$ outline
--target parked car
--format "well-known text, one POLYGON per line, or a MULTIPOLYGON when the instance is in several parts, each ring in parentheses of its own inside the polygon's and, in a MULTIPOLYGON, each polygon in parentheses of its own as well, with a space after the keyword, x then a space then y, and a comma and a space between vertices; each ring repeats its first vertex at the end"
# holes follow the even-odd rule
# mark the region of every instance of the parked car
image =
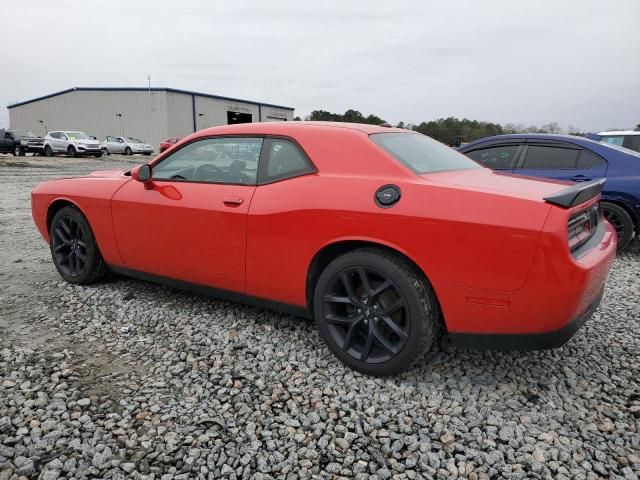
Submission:
POLYGON ((96 157, 102 156, 101 143, 82 132, 76 131, 52 131, 47 134, 44 139, 44 155, 49 156, 60 153, 73 157, 87 155, 92 155, 96 157))
POLYGON ((42 154, 44 141, 42 138, 35 136, 32 132, 20 130, 0 130, 0 152, 5 153, 11 153, 15 156, 25 156, 27 153, 42 154))
POLYGON ((141 140, 129 137, 111 136, 107 136, 105 140, 102 144, 102 153, 106 155, 114 153, 129 155, 136 154, 152 155, 153 151, 153 147, 145 143, 141 140))
POLYGON ((602 193, 602 206, 605 218, 615 227, 618 237, 618 250, 627 248, 639 226, 640 216, 640 154, 636 152, 610 144, 606 144, 575 136, 540 134, 515 134, 489 137, 472 142, 462 147, 460 151, 482 164, 499 172, 547 178, 575 182, 584 182, 599 178, 606 178, 602 193))
POLYGON ((168 139, 164 140, 160 143, 160 148, 159 150, 161 154, 163 152, 179 141, 181 139, 177 137, 173 137, 168 139))
POLYGON ((602 179, 575 185, 498 174, 428 137, 408 130, 369 125, 302 122, 280 122, 229 125, 201 130, 151 161, 130 171, 96 172, 86 177, 54 180, 37 185, 32 194, 33 217, 42 236, 49 242, 55 267, 66 281, 82 285, 98 280, 108 270, 313 318, 329 348, 344 364, 371 375, 389 375, 406 368, 444 332, 462 347, 522 349, 553 348, 569 340, 600 303, 606 276, 615 256, 617 234, 598 209, 602 179))
POLYGON ((635 151, 640 152, 640 131, 632 130, 628 130, 624 131, 607 131, 598 133, 599 139, 602 142, 624 147, 635 151))

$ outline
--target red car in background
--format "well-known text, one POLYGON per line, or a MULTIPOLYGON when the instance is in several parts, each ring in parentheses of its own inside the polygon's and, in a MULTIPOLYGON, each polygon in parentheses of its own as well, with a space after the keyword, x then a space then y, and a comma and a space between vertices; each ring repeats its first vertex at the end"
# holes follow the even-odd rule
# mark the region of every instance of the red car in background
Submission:
POLYGON ((160 144, 159 152, 162 153, 176 143, 180 141, 180 138, 176 137, 174 137, 167 139, 163 140, 160 144))
POLYGON ((347 365, 370 375, 389 375, 406 368, 444 332, 463 348, 536 349, 556 347, 566 342, 597 308, 616 249, 616 231, 603 219, 599 204, 602 181, 573 184, 498 174, 426 136, 405 130, 367 125, 298 122, 229 125, 198 131, 149 163, 127 171, 97 172, 86 177, 47 181, 37 186, 32 193, 33 220, 50 246, 54 263, 64 280, 84 285, 99 279, 107 270, 313 318, 330 350, 347 365))

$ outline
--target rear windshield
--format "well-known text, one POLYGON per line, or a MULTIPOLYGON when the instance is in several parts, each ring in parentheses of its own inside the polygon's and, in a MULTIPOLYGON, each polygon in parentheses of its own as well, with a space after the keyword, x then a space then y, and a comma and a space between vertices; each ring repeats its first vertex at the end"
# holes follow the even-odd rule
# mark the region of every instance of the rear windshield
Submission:
POLYGON ((452 170, 456 170, 476 168, 482 168, 481 166, 464 155, 431 138, 421 134, 411 133, 381 133, 370 135, 371 140, 416 173, 421 174, 452 170))

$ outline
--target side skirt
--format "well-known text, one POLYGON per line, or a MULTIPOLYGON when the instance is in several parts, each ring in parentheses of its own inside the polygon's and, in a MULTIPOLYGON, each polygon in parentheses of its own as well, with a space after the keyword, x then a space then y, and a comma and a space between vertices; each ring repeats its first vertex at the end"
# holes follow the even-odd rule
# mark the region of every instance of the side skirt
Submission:
POLYGON ((189 291, 224 300, 276 311, 286 314, 309 319, 313 318, 309 310, 305 308, 294 305, 263 299, 245 294, 200 284, 196 284, 184 281, 156 275, 140 271, 109 265, 109 269, 114 272, 129 277, 172 287, 177 289, 189 291))

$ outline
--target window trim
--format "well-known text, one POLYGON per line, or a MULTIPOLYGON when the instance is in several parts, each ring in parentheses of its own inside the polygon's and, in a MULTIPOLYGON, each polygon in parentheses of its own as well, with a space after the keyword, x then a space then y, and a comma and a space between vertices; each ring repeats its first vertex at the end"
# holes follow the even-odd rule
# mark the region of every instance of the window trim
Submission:
POLYGON ((298 142, 294 139, 290 137, 271 135, 265 136, 259 161, 258 170, 257 185, 265 185, 282 181, 303 176, 317 173, 317 168, 310 158, 298 142), (269 177, 267 173, 271 155, 271 147, 274 140, 286 141, 295 146, 302 155, 309 168, 303 171, 299 171, 291 173, 286 173, 282 175, 274 177, 269 177))

